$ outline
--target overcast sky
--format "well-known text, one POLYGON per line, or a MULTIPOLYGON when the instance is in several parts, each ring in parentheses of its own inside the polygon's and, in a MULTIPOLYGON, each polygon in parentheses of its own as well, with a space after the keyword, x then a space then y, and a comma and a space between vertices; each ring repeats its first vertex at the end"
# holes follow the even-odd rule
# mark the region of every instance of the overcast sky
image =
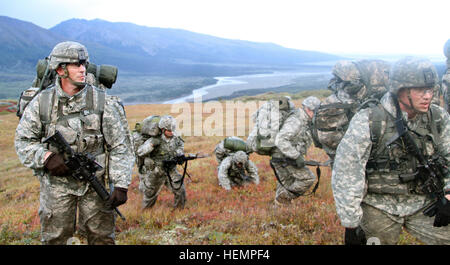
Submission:
POLYGON ((176 28, 225 38, 274 43, 290 48, 319 51, 338 54, 351 54, 356 53, 372 55, 381 54, 408 54, 426 56, 431 55, 445 58, 443 54, 443 46, 450 37, 450 0, 378 0, 374 1, 354 0, 227 0, 149 0, 145 1, 131 0, 42 0, 36 1, 24 0, 1 1, 0 14, 33 23, 44 28, 50 28, 67 19, 76 18, 93 19, 98 18, 113 22, 128 22, 151 27, 176 28))

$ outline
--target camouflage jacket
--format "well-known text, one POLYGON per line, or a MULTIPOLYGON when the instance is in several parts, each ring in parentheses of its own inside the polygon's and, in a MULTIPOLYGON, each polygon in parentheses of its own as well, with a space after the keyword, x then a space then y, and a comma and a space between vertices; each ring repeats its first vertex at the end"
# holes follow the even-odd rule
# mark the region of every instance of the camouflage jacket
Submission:
POLYGON ((450 86, 450 68, 447 68, 447 70, 444 74, 442 78, 441 92, 443 96, 444 100, 444 107, 449 113, 450 109, 450 94, 449 96, 450 90, 449 92, 450 86))
POLYGON ((165 159, 169 159, 184 154, 184 142, 181 137, 174 134, 174 136, 170 138, 167 137, 163 134, 156 137, 151 137, 147 140, 137 150, 137 155, 140 157, 149 157, 154 160, 160 162, 165 159))
POLYGON ((272 156, 277 157, 287 157, 291 159, 296 159, 300 155, 306 155, 307 150, 313 141, 311 133, 311 120, 303 109, 299 109, 293 114, 292 114, 286 119, 276 137, 275 142, 276 147, 272 155, 272 156))
MULTIPOLYGON (((58 114, 58 105, 63 115, 71 116, 66 120, 70 130, 52 123, 47 128, 47 135, 45 135, 44 125, 42 123, 40 113, 40 105, 41 93, 32 100, 26 109, 22 117, 16 130, 15 141, 15 149, 22 164, 32 169, 38 178, 48 184, 63 186, 62 190, 70 194, 81 196, 87 191, 88 184, 84 182, 79 182, 72 178, 51 177, 44 170, 44 156, 49 149, 48 145, 41 143, 44 138, 54 133, 56 129, 61 130, 65 138, 68 138, 64 131, 71 131, 74 139, 67 139, 70 145, 72 141, 79 143, 86 139, 77 139, 82 135, 81 131, 90 129, 88 128, 83 129, 83 126, 97 126, 102 134, 104 146, 99 149, 108 151, 108 161, 106 161, 106 156, 103 154, 103 161, 99 161, 102 156, 96 156, 97 162, 103 166, 108 165, 108 176, 110 180, 115 187, 127 188, 131 182, 131 175, 134 162, 134 155, 131 148, 127 143, 126 137, 126 133, 120 124, 120 116, 118 113, 121 107, 117 102, 106 97, 102 118, 88 125, 84 121, 82 122, 79 114, 81 110, 86 104, 87 89, 83 89, 75 95, 70 96, 63 91, 56 81, 55 90, 55 103, 52 109, 51 120, 57 120, 58 114)), ((41 104, 50 104, 42 102, 41 104)))
MULTIPOLYGON (((418 211, 431 201, 425 195, 411 194, 402 195, 392 194, 379 194, 367 192, 366 165, 371 155, 372 144, 369 123, 369 109, 363 109, 354 116, 344 137, 337 148, 336 156, 332 174, 332 188, 336 206, 337 213, 340 218, 342 225, 346 227, 357 227, 362 217, 361 203, 363 202, 381 210, 400 217, 410 215, 418 211)), ((450 160, 450 119, 447 113, 443 110, 443 127, 441 130, 441 145, 439 151, 449 162, 450 160)), ((386 93, 381 100, 382 107, 395 118, 396 114, 395 107, 390 93, 386 93)), ((414 119, 408 120, 406 112, 403 112, 404 119, 407 120, 408 126, 413 130, 419 126, 422 121, 427 120, 422 118, 423 114, 417 115, 414 119)), ((450 179, 448 175, 444 180, 445 182, 445 190, 450 189, 450 179)), ((436 105, 436 108, 442 109, 436 105)), ((450 162, 446 163, 450 166, 450 162)))
POLYGON ((220 164, 218 168, 218 175, 219 185, 226 189, 226 190, 230 190, 233 184, 241 184, 245 181, 244 177, 248 178, 248 180, 254 182, 255 184, 259 184, 259 179, 258 170, 256 166, 252 161, 248 160, 242 168, 238 168, 233 161, 232 156, 227 156, 229 157, 224 158, 220 164))

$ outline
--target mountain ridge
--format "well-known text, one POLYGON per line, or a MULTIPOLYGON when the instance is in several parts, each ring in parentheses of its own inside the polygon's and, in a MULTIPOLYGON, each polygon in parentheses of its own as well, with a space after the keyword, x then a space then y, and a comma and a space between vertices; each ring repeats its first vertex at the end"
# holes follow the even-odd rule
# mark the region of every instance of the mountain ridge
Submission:
POLYGON ((49 29, 42 28, 32 23, 0 15, 0 55, 8 59, 0 64, 0 69, 24 67, 34 67, 38 60, 48 55, 55 44, 61 41, 70 40, 81 42, 88 48, 92 61, 99 64, 113 64, 126 71, 173 74, 186 72, 190 74, 195 74, 191 67, 198 67, 204 73, 203 64, 219 65, 224 64, 249 65, 259 68, 275 67, 287 67, 291 68, 303 63, 331 60, 337 60, 339 56, 319 52, 290 49, 273 43, 263 43, 240 40, 227 39, 181 29, 149 27, 137 25, 130 22, 111 22, 100 19, 87 20, 74 18, 64 21, 49 29))

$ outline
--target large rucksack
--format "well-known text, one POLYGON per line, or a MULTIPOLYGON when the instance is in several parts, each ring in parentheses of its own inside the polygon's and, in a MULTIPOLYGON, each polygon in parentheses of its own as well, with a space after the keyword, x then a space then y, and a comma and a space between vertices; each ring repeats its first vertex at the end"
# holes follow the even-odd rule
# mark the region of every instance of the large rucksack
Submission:
POLYGON ((215 148, 214 153, 219 164, 220 164, 223 159, 232 154, 238 151, 243 151, 247 153, 251 152, 250 151, 245 141, 242 139, 238 137, 234 136, 229 136, 231 137, 227 137, 218 144, 215 148))
POLYGON ((336 91, 324 100, 319 107, 315 110, 312 122, 312 135, 316 146, 325 150, 330 157, 333 158, 338 145, 343 137, 354 114, 360 109, 369 106, 371 102, 375 102, 380 99, 387 91, 388 73, 390 65, 387 62, 379 60, 362 60, 354 63, 360 73, 361 81, 363 85, 360 89, 351 94, 341 90, 336 91))
POLYGON ((145 143, 145 141, 152 137, 156 137, 160 135, 161 131, 158 125, 161 118, 159 115, 153 115, 146 118, 141 122, 136 123, 135 127, 132 133, 132 137, 134 145, 134 151, 136 159, 137 166, 139 171, 144 164, 144 158, 137 155, 137 151, 139 147, 145 143))
POLYGON ((295 112, 295 107, 289 100, 285 101, 281 100, 269 100, 260 107, 252 116, 255 125, 253 135, 249 136, 247 140, 247 146, 253 151, 261 155, 271 155, 272 151, 275 146, 275 139, 284 122, 289 116, 295 112))

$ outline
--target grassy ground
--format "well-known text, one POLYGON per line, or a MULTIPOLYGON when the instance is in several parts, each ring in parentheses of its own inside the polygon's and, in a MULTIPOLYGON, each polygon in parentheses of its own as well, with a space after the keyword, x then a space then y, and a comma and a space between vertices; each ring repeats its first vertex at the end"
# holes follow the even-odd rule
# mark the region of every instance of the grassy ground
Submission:
MULTIPOLYGON (((138 177, 135 169, 126 204, 119 207, 128 220, 117 220, 117 244, 137 245, 146 244, 158 245, 171 244, 221 245, 226 244, 239 245, 243 244, 276 245, 342 244, 344 231, 336 214, 330 183, 331 172, 329 168, 322 168, 321 183, 315 195, 301 197, 295 200, 290 207, 274 208, 272 204, 275 193, 276 179, 270 167, 268 157, 252 154, 251 159, 258 166, 261 182, 258 186, 252 185, 233 189, 228 192, 218 186, 217 175, 217 163, 214 156, 189 162, 188 171, 192 178, 185 178, 187 197, 186 209, 180 210, 172 210, 173 196, 167 189, 163 189, 154 208, 145 211, 141 210, 142 195, 138 191, 138 177)), ((40 244, 40 225, 37 213, 39 205, 39 183, 30 170, 21 165, 14 150, 14 135, 18 120, 14 114, 0 115, 0 184, 0 244, 40 244)), ((150 115, 170 113, 171 105, 132 105, 126 107, 130 128, 134 128, 135 123, 150 115)), ((218 142, 225 137, 211 136, 185 137, 185 153, 195 153, 201 151, 211 153, 218 142)), ((326 161, 327 157, 322 150, 311 147, 307 156, 308 160, 326 161)), ((418 244, 408 234, 403 233, 400 244, 418 244)), ((300 106, 301 99, 296 99, 296 106, 300 106)), ((203 121, 209 116, 203 115, 203 121)), ((238 126, 245 125, 234 122, 238 126)))

